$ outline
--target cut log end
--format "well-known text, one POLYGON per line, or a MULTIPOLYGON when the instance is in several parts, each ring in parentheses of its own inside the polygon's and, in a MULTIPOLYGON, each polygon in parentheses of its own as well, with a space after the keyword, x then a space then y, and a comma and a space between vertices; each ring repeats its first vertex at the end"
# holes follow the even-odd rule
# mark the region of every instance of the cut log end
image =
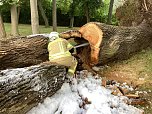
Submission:
MULTIPOLYGON (((90 45, 91 51, 89 54, 90 55, 88 60, 88 57, 87 60, 84 60, 89 62, 86 62, 90 64, 87 64, 92 66, 96 65, 98 62, 98 58, 100 49, 101 41, 102 43, 103 34, 102 30, 94 23, 87 23, 87 24, 83 26, 78 30, 72 30, 61 33, 60 32, 60 37, 67 39, 67 38, 71 38, 76 37, 74 38, 79 38, 83 39, 82 38, 88 41, 90 45)), ((89 52, 89 51, 90 50, 86 51, 89 52)), ((82 53, 81 55, 83 55, 82 53)))
MULTIPOLYGON (((97 65, 102 65, 112 61, 122 60, 127 59, 133 55, 135 53, 141 51, 141 50, 146 48, 151 45, 152 40, 151 35, 152 37, 152 29, 148 24, 147 22, 144 22, 139 25, 140 26, 132 27, 123 27, 107 25, 103 23, 94 22, 90 22, 79 28, 81 29, 77 30, 80 32, 82 37, 90 43, 90 48, 86 47, 82 49, 81 53, 79 54, 81 57, 85 56, 85 58, 81 60, 87 64, 90 63, 94 65, 99 64, 97 65), (90 56, 88 59, 88 55, 90 56), (145 39, 146 37, 146 41, 145 39)), ((71 35, 72 37, 73 32, 70 32, 69 39, 71 35)), ((81 40, 80 38, 76 38, 74 39, 81 40)))

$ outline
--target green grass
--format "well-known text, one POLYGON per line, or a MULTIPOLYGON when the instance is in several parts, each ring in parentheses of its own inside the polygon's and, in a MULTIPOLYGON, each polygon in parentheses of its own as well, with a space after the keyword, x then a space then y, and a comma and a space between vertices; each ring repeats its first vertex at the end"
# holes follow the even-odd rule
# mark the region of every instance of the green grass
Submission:
MULTIPOLYGON (((32 32, 31 25, 25 24, 19 24, 18 29, 19 27, 19 34, 22 36, 24 36, 32 34, 32 32)), ((50 33, 52 30, 52 26, 51 26, 47 28, 44 26, 40 25, 40 33, 50 33)), ((11 24, 9 23, 4 23, 5 29, 8 37, 9 36, 11 35, 11 24)), ((59 33, 62 32, 72 29, 76 29, 78 28, 74 28, 62 27, 58 26, 57 29, 57 30, 59 33)))

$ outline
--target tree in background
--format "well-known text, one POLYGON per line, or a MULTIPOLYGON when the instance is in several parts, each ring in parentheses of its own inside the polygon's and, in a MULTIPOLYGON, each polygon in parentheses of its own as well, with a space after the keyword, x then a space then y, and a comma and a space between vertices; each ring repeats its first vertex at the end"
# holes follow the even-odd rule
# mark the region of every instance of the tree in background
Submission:
POLYGON ((11 6, 11 11, 10 9, 11 13, 11 35, 16 36, 20 35, 19 34, 18 27, 18 18, 17 7, 16 3, 13 3, 11 6))
POLYGON ((87 22, 90 22, 90 17, 93 17, 94 16, 94 12, 99 8, 101 8, 103 1, 101 0, 77 0, 77 2, 79 2, 81 6, 81 7, 83 10, 83 14, 85 15, 87 22))
POLYGON ((3 7, 3 3, 1 3, 0 6, 0 38, 2 38, 6 37, 6 33, 3 21, 1 12, 2 12, 3 7))
POLYGON ((57 14, 56 9, 56 0, 52 0, 52 13, 53 27, 53 31, 57 31, 57 15, 56 12, 57 14))
POLYGON ((76 7, 79 7, 74 4, 76 3, 75 0, 57 0, 56 3, 57 1, 57 6, 61 11, 62 14, 68 14, 70 19, 70 22, 69 27, 72 28, 74 23, 74 19, 75 13, 74 15, 76 7))
POLYGON ((6 37, 6 34, 3 21, 1 13, 1 10, 0 12, 0 38, 2 38, 6 37))
POLYGON ((114 0, 110 0, 109 10, 108 15, 107 24, 111 24, 111 23, 112 19, 111 21, 112 17, 112 13, 113 9, 114 0))
POLYGON ((38 34, 40 32, 39 29, 39 18, 38 13, 37 0, 30 0, 30 4, 31 14, 31 19, 32 33, 34 34, 38 34))
POLYGON ((44 21, 45 25, 45 27, 49 27, 48 19, 43 8, 42 4, 42 0, 38 0, 38 7, 44 21))
POLYGON ((74 21, 74 16, 77 16, 83 18, 85 15, 86 19, 86 22, 90 22, 90 18, 96 18, 97 15, 100 15, 96 13, 98 9, 101 9, 103 5, 103 1, 101 0, 57 0, 57 6, 62 10, 60 11, 64 14, 68 14, 70 18, 70 26, 68 27, 73 27, 74 21))
POLYGON ((70 22, 69 28, 73 28, 74 24, 74 19, 75 7, 75 2, 73 0, 73 3, 71 3, 69 12, 70 22))
POLYGON ((5 8, 9 8, 11 13, 11 35, 16 36, 20 35, 19 34, 18 27, 18 17, 17 10, 17 6, 19 2, 19 0, 1 0, 1 2, 5 8))
MULTIPOLYGON (((57 8, 56 7, 57 13, 56 15, 60 17, 59 19, 58 17, 58 22, 56 25, 73 27, 74 26, 80 26, 84 25, 87 21, 86 22, 86 12, 84 7, 85 1, 81 0, 56 0, 57 8)), ((90 0, 86 0, 89 14, 87 16, 88 17, 87 20, 103 22, 104 23, 108 22, 107 21, 108 10, 109 6, 110 0, 104 0, 102 3, 102 0, 93 0, 95 1, 90 0), (97 7, 94 7, 95 6, 97 7)), ((39 10, 39 24, 45 24, 45 26, 49 26, 47 25, 49 19, 50 25, 53 25, 52 16, 54 17, 54 15, 52 15, 52 7, 50 7, 50 3, 52 6, 52 0, 38 0, 37 3, 39 10), (48 20, 47 19, 48 17, 48 20)), ((30 0, 28 1, 24 0, 20 0, 19 3, 17 3, 19 23, 26 24, 30 24, 31 22, 30 6, 30 0)), ((10 14, 9 9, 10 11, 10 6, 9 4, 9 8, 5 8, 2 13, 3 15, 3 21, 6 22, 10 23, 10 14)), ((114 16, 114 11, 113 9, 112 24, 118 23, 117 22, 114 16)), ((3 0, 6 1, 8 0, 3 0)), ((36 28, 38 28, 37 26, 36 28)))

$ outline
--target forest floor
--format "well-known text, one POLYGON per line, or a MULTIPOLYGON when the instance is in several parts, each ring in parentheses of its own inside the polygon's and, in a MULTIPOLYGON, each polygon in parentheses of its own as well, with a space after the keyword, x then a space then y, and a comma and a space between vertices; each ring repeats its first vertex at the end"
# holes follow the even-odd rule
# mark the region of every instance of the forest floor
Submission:
POLYGON ((130 59, 119 62, 111 63, 103 67, 102 66, 100 70, 101 71, 97 72, 101 74, 101 76, 106 77, 107 80, 114 80, 120 83, 125 83, 125 82, 129 85, 133 86, 134 90, 132 93, 137 94, 143 99, 144 99, 148 102, 145 104, 144 102, 143 105, 136 105, 134 106, 139 107, 145 110, 145 114, 152 114, 152 77, 152 49, 148 48, 148 49, 142 51, 137 54, 136 54, 130 58, 130 59))

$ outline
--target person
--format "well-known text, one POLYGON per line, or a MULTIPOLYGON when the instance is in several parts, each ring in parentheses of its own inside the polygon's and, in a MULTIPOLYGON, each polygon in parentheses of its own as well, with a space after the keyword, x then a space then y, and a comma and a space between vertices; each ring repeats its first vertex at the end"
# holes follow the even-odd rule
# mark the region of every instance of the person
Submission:
POLYGON ((49 53, 49 60, 50 62, 54 62, 58 64, 63 65, 68 67, 68 72, 67 77, 71 76, 75 76, 74 75, 77 65, 77 61, 73 55, 72 57, 72 54, 68 51, 70 50, 74 47, 66 40, 67 39, 59 38, 59 33, 57 32, 51 32, 49 35, 48 51, 49 53))

